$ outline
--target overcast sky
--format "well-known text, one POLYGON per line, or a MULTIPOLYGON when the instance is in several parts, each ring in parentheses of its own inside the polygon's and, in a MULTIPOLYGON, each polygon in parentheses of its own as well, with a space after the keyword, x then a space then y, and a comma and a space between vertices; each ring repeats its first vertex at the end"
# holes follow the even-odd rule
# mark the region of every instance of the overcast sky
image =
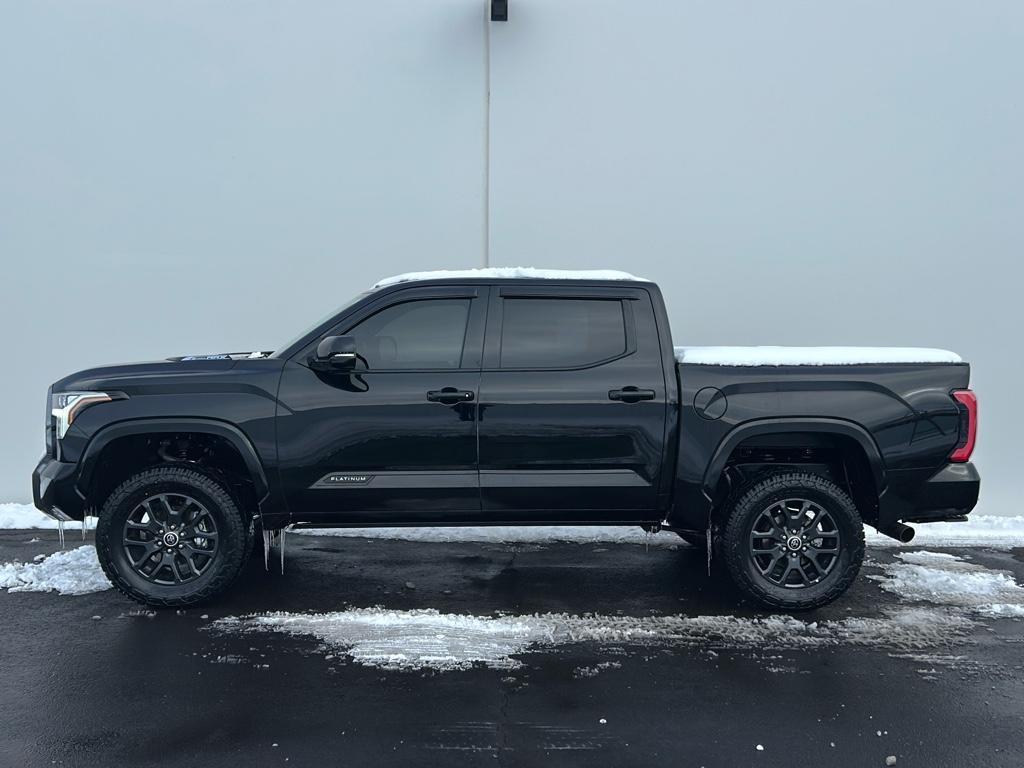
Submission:
POLYGON ((0 389, 0 500, 29 500, 31 469, 41 452, 45 389, 53 379, 88 365, 182 354, 272 348, 383 275, 407 270, 491 264, 621 268, 658 280, 666 291, 677 344, 934 345, 954 349, 972 362, 982 415, 979 451, 985 513, 1021 514, 1015 486, 1024 422, 1017 392, 1024 380, 1020 346, 1024 241, 1024 4, 1017 2, 734 2, 510 0, 510 22, 487 27, 483 0, 273 3, 0 1, 0 327, 5 353, 0 389))

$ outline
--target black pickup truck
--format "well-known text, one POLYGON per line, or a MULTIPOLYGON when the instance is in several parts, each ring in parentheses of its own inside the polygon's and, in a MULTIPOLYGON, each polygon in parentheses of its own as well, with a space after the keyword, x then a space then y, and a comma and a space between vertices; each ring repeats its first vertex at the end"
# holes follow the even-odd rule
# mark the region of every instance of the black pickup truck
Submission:
POLYGON ((905 523, 963 519, 978 501, 979 477, 969 459, 975 443, 977 407, 966 364, 943 350, 873 349, 674 348, 661 293, 655 284, 620 273, 494 270, 459 273, 422 273, 383 281, 275 352, 187 357, 85 370, 54 383, 47 397, 45 455, 33 474, 35 505, 60 521, 97 515, 96 546, 103 570, 122 593, 153 606, 184 606, 209 598, 231 585, 261 536, 267 548, 289 527, 491 525, 626 525, 675 532, 723 566, 744 594, 770 608, 811 609, 838 598, 856 577, 864 555, 863 523, 906 542, 914 533, 905 523))

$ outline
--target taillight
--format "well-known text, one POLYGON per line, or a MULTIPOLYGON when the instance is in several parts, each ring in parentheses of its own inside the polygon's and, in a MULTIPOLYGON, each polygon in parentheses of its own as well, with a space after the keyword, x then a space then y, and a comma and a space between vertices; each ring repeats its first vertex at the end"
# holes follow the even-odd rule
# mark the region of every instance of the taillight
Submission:
POLYGON ((970 390, 958 390, 951 393, 953 398, 957 401, 960 414, 959 439, 956 447, 949 457, 950 461, 960 463, 968 461, 974 449, 976 443, 978 408, 976 395, 970 390))

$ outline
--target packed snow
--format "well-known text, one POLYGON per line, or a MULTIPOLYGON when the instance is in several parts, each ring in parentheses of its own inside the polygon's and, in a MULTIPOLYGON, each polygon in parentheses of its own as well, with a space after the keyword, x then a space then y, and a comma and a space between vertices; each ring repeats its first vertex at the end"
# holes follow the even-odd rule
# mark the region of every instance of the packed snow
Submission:
POLYGON ((58 529, 58 521, 44 514, 32 505, 6 502, 8 503, 0 503, 0 529, 58 529))
POLYGON ((563 280, 648 281, 620 270, 572 270, 546 269, 530 267, 493 267, 459 270, 442 270, 411 272, 397 275, 380 280, 372 288, 377 289, 396 284, 406 282, 441 279, 456 279, 479 278, 493 279, 506 278, 525 278, 563 280))
POLYGON ((920 546, 935 548, 958 548, 979 547, 1006 550, 1024 546, 1024 516, 1004 516, 971 514, 967 522, 938 522, 923 524, 914 524, 915 536, 912 543, 904 544, 880 533, 869 527, 865 529, 865 539, 869 546, 878 547, 914 548, 920 546))
POLYGON ((225 632, 272 632, 316 637, 326 654, 345 654, 358 664, 389 669, 413 669, 462 670, 478 664, 506 670, 523 665, 518 655, 583 642, 604 645, 667 645, 690 647, 738 649, 812 649, 845 645, 902 650, 917 650, 943 647, 965 638, 974 626, 970 619, 946 610, 926 608, 899 608, 874 618, 853 618, 816 622, 782 615, 759 618, 672 615, 636 617, 627 616, 550 614, 476 616, 441 613, 434 609, 392 610, 376 607, 317 614, 276 613, 219 619, 212 628, 225 632))
POLYGON ((576 643, 616 646, 664 646, 715 649, 798 650, 845 646, 880 648, 904 654, 940 649, 968 641, 976 625, 972 617, 1024 617, 1024 590, 1004 571, 989 569, 951 554, 919 551, 897 554, 894 564, 867 564, 882 571, 868 576, 904 602, 933 604, 886 608, 876 617, 850 617, 829 621, 808 621, 795 616, 777 615, 764 617, 664 615, 660 616, 574 615, 559 613, 481 616, 442 613, 434 609, 394 610, 379 607, 359 608, 320 614, 274 613, 224 618, 213 625, 216 631, 239 633, 280 633, 317 638, 324 654, 348 656, 354 663, 386 669, 462 670, 478 665, 502 669, 519 668, 522 655, 576 643))
MULTIPOLYGON (((30 504, 3 502, 0 506, 0 530, 21 529, 58 529, 60 524, 57 520, 43 513, 30 504)), ((70 521, 65 524, 68 529, 80 529, 82 524, 80 521, 70 521)), ((87 528, 95 528, 95 518, 89 517, 87 521, 87 528)))
POLYGON ((58 552, 41 558, 31 563, 0 563, 0 588, 13 592, 45 592, 54 591, 66 595, 80 595, 110 589, 111 585, 100 567, 94 546, 84 545, 72 550, 58 552))
POLYGON ((794 347, 772 346, 736 347, 716 346, 699 346, 695 347, 677 346, 675 350, 676 360, 681 363, 701 365, 734 366, 815 366, 894 363, 960 363, 963 359, 955 353, 947 350, 931 348, 893 347, 794 347))
POLYGON ((867 578, 878 581, 883 589, 896 595, 903 600, 915 602, 926 602, 965 609, 977 614, 992 617, 1009 617, 1024 618, 1024 588, 1017 584, 1009 572, 989 569, 948 553, 917 551, 896 554, 897 562, 879 565, 885 575, 880 576, 872 575, 867 578))

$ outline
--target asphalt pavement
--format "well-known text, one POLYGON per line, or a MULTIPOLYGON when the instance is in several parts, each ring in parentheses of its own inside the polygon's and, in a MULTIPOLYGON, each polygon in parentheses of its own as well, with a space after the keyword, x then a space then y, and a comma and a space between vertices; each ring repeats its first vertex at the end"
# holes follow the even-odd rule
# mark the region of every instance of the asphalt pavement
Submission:
MULTIPOLYGON (((885 643, 799 648, 735 647, 728 636, 709 635, 704 643, 601 644, 589 641, 563 643, 517 656, 518 668, 390 669, 357 663, 312 635, 218 632, 216 619, 270 612, 314 613, 375 606, 476 616, 546 614, 757 618, 768 614, 744 603, 720 577, 708 577, 704 552, 681 545, 677 550, 636 545, 429 543, 290 535, 286 575, 264 571, 262 557, 254 557, 231 593, 214 603, 185 611, 148 612, 112 590, 80 596, 0 591, 0 765, 5 766, 619 766, 883 766, 891 755, 899 766, 1023 766, 1024 762, 1024 620, 975 618, 970 632, 915 655, 885 643)), ((845 598, 800 620, 825 622, 883 617, 900 602, 868 576, 893 559, 893 550, 871 549, 871 564, 845 598)), ((0 564, 58 550, 55 532, 0 531, 0 564)), ((1001 551, 952 550, 1024 582, 1024 550, 1001 551)), ((81 546, 79 533, 71 533, 67 546, 81 546)))

